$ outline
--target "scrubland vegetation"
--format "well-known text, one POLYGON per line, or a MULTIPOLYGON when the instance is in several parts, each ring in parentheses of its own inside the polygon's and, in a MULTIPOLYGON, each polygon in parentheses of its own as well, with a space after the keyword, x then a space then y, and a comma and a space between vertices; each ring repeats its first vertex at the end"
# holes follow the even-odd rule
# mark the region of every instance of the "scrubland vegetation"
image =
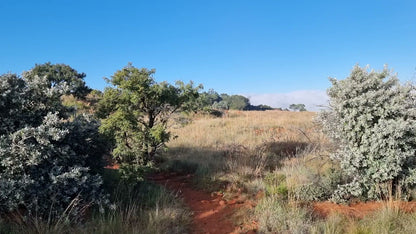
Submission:
MULTIPOLYGON (((0 228, 0 233, 72 233, 76 232, 87 233, 185 233, 189 222, 189 212, 174 193, 152 183, 122 179, 122 172, 103 168, 111 161, 108 155, 114 147, 113 139, 102 133, 100 119, 88 114, 98 112, 98 99, 102 99, 102 94, 90 90, 83 80, 85 74, 80 73, 66 65, 53 65, 48 63, 39 65, 20 76, 13 74, 3 74, 0 79, 0 228)), ((135 177, 142 178, 142 173, 135 177)))
POLYGON ((154 70, 138 69, 130 65, 118 71, 109 79, 110 87, 103 92, 89 90, 83 81, 84 75, 65 65, 46 64, 36 66, 22 76, 3 74, 0 81, 0 233, 189 233, 192 213, 184 204, 179 194, 154 183, 148 179, 149 175, 160 172, 192 175, 194 188, 210 192, 222 193, 225 200, 238 196, 255 204, 255 208, 239 210, 234 217, 236 223, 255 221, 259 233, 412 233, 416 231, 416 214, 400 208, 400 201, 414 200, 415 175, 416 129, 414 86, 408 84, 402 85, 385 70, 381 72, 368 72, 366 68, 355 67, 350 76, 343 81, 331 80, 333 85, 328 92, 330 99, 329 108, 319 113, 307 112, 301 104, 292 106, 297 112, 271 110, 263 111, 241 111, 247 109, 272 109, 263 105, 253 107, 241 95, 218 95, 215 91, 201 92, 201 86, 179 82, 175 86, 164 82, 158 83, 153 78, 154 70), (340 212, 321 213, 314 206, 323 200, 346 204, 369 201, 380 201, 379 210, 360 217, 340 212), (111 164, 121 166, 116 170, 103 167, 111 164), (231 106, 241 110, 228 110, 231 106))
POLYGON ((339 184, 347 182, 347 176, 341 171, 337 162, 328 157, 335 147, 321 131, 315 120, 317 114, 312 112, 257 111, 247 112, 231 111, 225 118, 216 118, 208 116, 194 116, 191 124, 184 127, 174 126, 173 134, 179 136, 168 144, 169 150, 163 155, 169 159, 163 166, 179 173, 195 173, 195 186, 212 191, 220 191, 230 199, 236 193, 243 194, 244 198, 258 201, 254 211, 246 211, 250 219, 258 221, 259 233, 408 233, 416 228, 416 216, 405 212, 387 202, 381 202, 380 210, 362 218, 340 213, 334 213, 325 218, 314 211, 313 203, 330 199, 339 184))

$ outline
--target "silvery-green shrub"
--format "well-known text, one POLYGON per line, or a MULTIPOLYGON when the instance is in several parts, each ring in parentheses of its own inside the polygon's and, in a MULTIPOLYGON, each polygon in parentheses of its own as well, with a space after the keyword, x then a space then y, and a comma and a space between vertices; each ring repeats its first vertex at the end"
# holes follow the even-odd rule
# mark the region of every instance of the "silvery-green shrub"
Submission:
POLYGON ((0 213, 19 212, 24 215, 52 219, 58 219, 63 216, 68 217, 80 217, 81 212, 93 205, 101 206, 108 201, 101 188, 102 180, 96 172, 101 168, 100 159, 104 148, 98 132, 99 123, 90 117, 82 115, 72 120, 62 118, 66 116, 66 109, 60 102, 60 97, 64 92, 65 84, 58 87, 51 87, 45 78, 37 77, 28 80, 13 74, 0 75, 0 213))
POLYGON ((64 84, 62 87, 49 87, 45 79, 37 76, 33 78, 30 82, 24 79, 19 77, 15 74, 2 74, 0 78, 0 135, 8 134, 9 133, 28 126, 36 126, 42 123, 43 119, 49 112, 57 113, 64 118, 68 109, 61 104, 60 98, 67 88, 64 84))
POLYGON ((401 85, 396 76, 390 74, 389 70, 386 68, 381 72, 370 71, 355 65, 349 77, 343 80, 330 79, 332 87, 327 91, 330 99, 329 109, 320 113, 318 118, 322 124, 324 130, 340 148, 331 157, 340 162, 341 167, 352 179, 349 183, 340 185, 333 195, 333 201, 344 201, 352 197, 360 197, 366 199, 382 199, 393 196, 405 198, 408 190, 416 185, 416 163, 415 159, 416 141, 416 112, 414 87, 410 84, 401 85))

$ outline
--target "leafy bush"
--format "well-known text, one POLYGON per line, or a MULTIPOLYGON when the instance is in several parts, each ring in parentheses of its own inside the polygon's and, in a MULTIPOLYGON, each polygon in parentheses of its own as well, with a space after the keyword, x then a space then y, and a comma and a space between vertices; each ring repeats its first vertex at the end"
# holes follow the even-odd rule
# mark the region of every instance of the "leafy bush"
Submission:
POLYGON ((139 69, 130 64, 118 71, 108 81, 113 87, 106 88, 103 97, 99 103, 98 116, 103 118, 102 125, 99 130, 113 140, 113 149, 112 153, 114 157, 121 165, 125 177, 141 180, 142 176, 141 172, 152 165, 157 151, 164 147, 166 142, 171 139, 171 135, 167 128, 168 122, 171 118, 173 114, 179 110, 185 110, 193 108, 191 104, 198 96, 198 91, 202 86, 193 87, 193 83, 186 84, 178 81, 176 86, 170 84, 166 82, 157 83, 153 77, 155 70, 139 69))
POLYGON ((0 135, 9 134, 27 126, 37 126, 41 124, 44 118, 49 112, 54 113, 58 113, 60 117, 65 117, 68 110, 61 104, 60 97, 67 87, 57 88, 53 88, 49 87, 45 79, 36 76, 28 82, 14 74, 4 74, 0 76, 0 129, 0 135))
POLYGON ((347 177, 341 172, 332 168, 328 172, 322 175, 316 175, 314 180, 309 183, 300 185, 300 186, 295 188, 295 193, 298 200, 307 201, 320 201, 330 199, 332 195, 337 189, 339 184, 345 183, 347 177))
POLYGON ((318 201, 323 200, 327 198, 325 188, 316 183, 309 183, 311 184, 307 184, 301 185, 295 189, 295 192, 296 196, 299 200, 306 201, 318 201))
POLYGON ((92 204, 101 206, 108 202, 101 188, 102 181, 100 175, 92 175, 90 171, 98 172, 102 166, 100 159, 104 149, 104 143, 100 140, 98 130, 98 122, 86 116, 80 116, 71 121, 59 118, 66 115, 65 109, 60 102, 60 97, 64 92, 65 84, 55 87, 51 87, 46 78, 35 76, 30 79, 22 78, 12 74, 1 75, 0 82, 0 89, 2 93, 0 97, 0 122, 1 126, 0 135, 0 213, 20 212, 26 217, 38 217, 51 220, 73 217, 80 218, 83 211, 92 204))
POLYGON ((350 182, 339 187, 332 198, 336 201, 345 201, 352 197, 362 197, 372 199, 380 199, 395 196, 399 198, 400 194, 407 195, 407 191, 416 185, 416 111, 414 86, 408 85, 401 85, 396 77, 391 75, 387 69, 379 73, 355 66, 349 77, 344 80, 331 79, 332 87, 327 91, 330 98, 330 109, 321 113, 319 118, 323 126, 324 131, 339 145, 338 151, 332 155, 332 158, 339 161, 342 169, 353 178, 350 182))

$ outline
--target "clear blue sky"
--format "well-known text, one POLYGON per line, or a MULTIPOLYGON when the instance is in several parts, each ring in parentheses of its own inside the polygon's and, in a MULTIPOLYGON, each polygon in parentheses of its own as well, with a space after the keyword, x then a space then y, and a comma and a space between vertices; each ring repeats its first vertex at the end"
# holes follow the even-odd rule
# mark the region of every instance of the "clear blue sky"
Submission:
POLYGON ((94 1, 82 0, 31 1, 1 0, 0 5, 0 73, 12 72, 17 73, 30 69, 34 64, 47 62, 68 64, 80 72, 86 72, 86 83, 92 88, 101 89, 107 84, 102 78, 110 76, 129 62, 138 67, 156 68, 155 78, 159 81, 191 80, 218 91, 233 94, 249 93, 253 94, 290 92, 300 90, 326 90, 329 86, 328 77, 346 78, 354 64, 367 65, 380 71, 385 63, 398 72, 401 80, 415 80, 416 56, 416 1, 386 1, 382 0, 368 1, 263 1, 224 0, 218 1, 159 1, 155 0, 141 1, 94 1))

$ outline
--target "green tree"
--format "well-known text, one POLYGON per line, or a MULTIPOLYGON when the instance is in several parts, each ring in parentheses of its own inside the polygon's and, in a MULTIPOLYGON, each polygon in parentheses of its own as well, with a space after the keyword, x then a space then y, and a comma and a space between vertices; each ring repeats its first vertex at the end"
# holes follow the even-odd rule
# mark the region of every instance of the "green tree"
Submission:
POLYGON ((228 101, 229 103, 229 107, 230 109, 239 110, 246 110, 250 105, 249 99, 241 95, 231 95, 228 101))
POLYGON ((215 102, 212 106, 212 108, 222 110, 227 110, 229 109, 229 105, 227 101, 222 100, 219 102, 215 102))
POLYGON ((64 90, 67 95, 71 94, 78 98, 83 98, 92 90, 86 86, 84 79, 87 75, 84 73, 79 73, 74 69, 67 65, 63 64, 52 64, 49 62, 44 64, 36 64, 34 68, 29 71, 24 73, 23 76, 28 80, 33 80, 36 76, 41 77, 46 77, 47 85, 51 87, 57 87, 62 86, 62 90, 64 90))
POLYGON ((351 182, 340 186, 333 196, 334 201, 344 201, 352 197, 361 197, 367 199, 381 199, 394 196, 407 195, 409 190, 416 185, 416 119, 415 92, 414 87, 409 84, 401 85, 396 77, 391 75, 387 68, 380 72, 368 72, 366 68, 355 66, 350 75, 344 80, 331 79, 332 87, 327 91, 330 98, 330 108, 318 115, 324 130, 340 148, 331 157, 340 162, 341 167, 351 178, 351 182))
POLYGON ((257 106, 251 105, 246 109, 248 110, 257 111, 261 111, 272 110, 274 109, 270 106, 262 104, 258 105, 255 105, 257 106))
POLYGON ((306 108, 304 104, 291 104, 289 107, 289 109, 296 111, 302 111, 300 112, 305 111, 306 111, 306 108))
POLYGON ((204 92, 200 93, 199 98, 198 98, 201 103, 201 106, 204 107, 211 107, 214 103, 219 102, 222 100, 220 96, 217 92, 212 89, 211 89, 207 91, 209 92, 204 92))
POLYGON ((165 82, 158 83, 153 79, 154 70, 142 69, 138 69, 130 64, 117 72, 108 81, 113 87, 106 88, 104 92, 103 99, 100 101, 98 115, 103 118, 101 131, 114 140, 114 148, 112 152, 114 157, 121 163, 122 170, 127 178, 133 178, 140 179, 141 171, 152 162, 156 153, 170 138, 170 134, 167 130, 167 123, 173 113, 179 110, 188 108, 187 104, 198 97, 198 91, 201 87, 193 87, 192 81, 189 85, 178 81, 176 87, 165 82))
POLYGON ((221 104, 221 106, 226 106, 230 109, 237 110, 246 110, 250 105, 249 99, 243 96, 239 95, 235 95, 221 94, 222 103, 223 102, 227 103, 225 104, 227 105, 221 104))

